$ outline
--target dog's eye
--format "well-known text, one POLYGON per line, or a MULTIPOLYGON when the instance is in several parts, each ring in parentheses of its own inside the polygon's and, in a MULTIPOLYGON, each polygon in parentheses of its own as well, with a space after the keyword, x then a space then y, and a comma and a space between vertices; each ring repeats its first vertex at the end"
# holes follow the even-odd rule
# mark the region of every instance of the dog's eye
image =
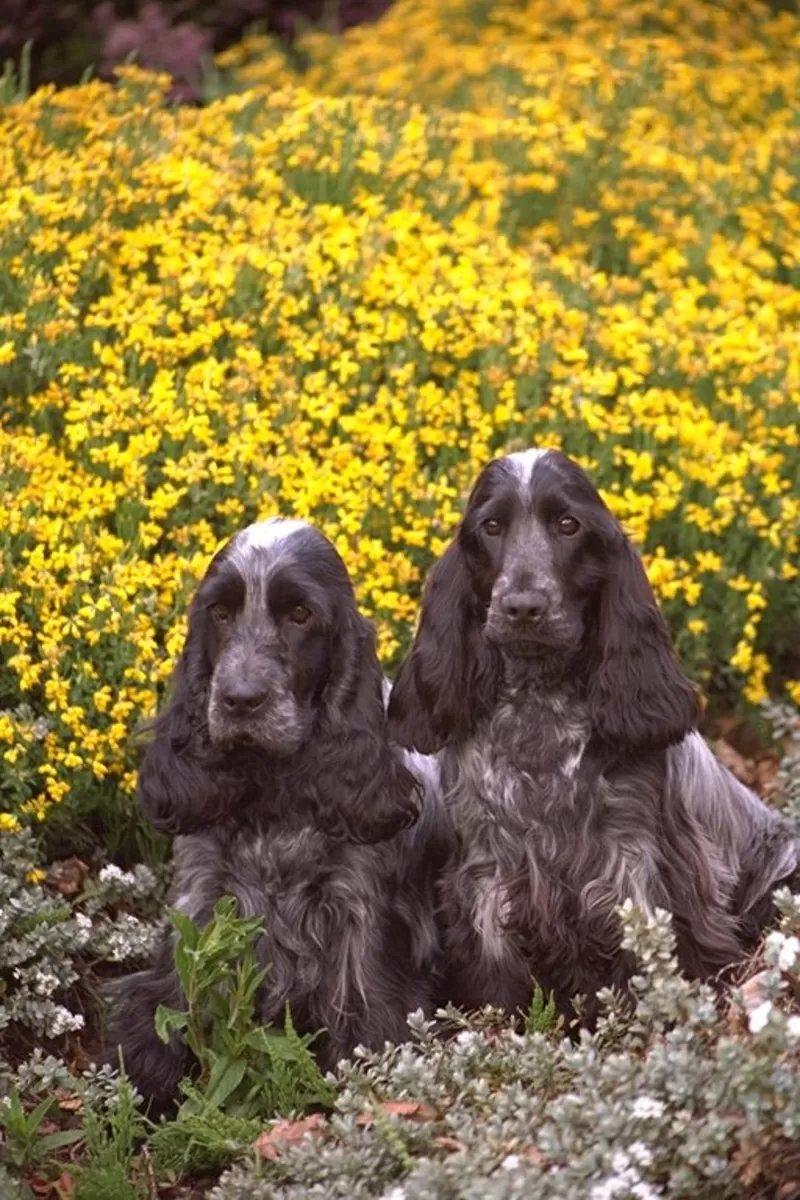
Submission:
POLYGON ((566 515, 561 517, 558 523, 558 529, 561 534, 568 537, 573 536, 579 531, 580 527, 579 521, 571 515, 566 515))
POLYGON ((217 603, 211 606, 210 610, 213 620, 219 624, 224 624, 229 620, 230 614, 225 605, 217 603))
POLYGON ((498 520, 490 518, 483 522, 483 529, 486 534, 490 536, 499 536, 502 532, 502 525, 498 520))
POLYGON ((289 613, 289 618, 292 623, 299 625, 305 624, 311 616, 310 610, 303 605, 295 605, 289 613))

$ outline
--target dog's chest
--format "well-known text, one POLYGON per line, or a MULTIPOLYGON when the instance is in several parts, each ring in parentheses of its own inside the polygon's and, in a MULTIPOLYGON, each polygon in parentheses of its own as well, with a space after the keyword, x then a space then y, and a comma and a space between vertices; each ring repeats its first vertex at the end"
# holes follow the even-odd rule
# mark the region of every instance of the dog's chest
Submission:
POLYGON ((215 900, 224 893, 234 895, 240 916, 262 916, 272 948, 284 946, 298 953, 326 954, 333 940, 333 932, 368 924, 375 917, 376 875, 380 874, 379 856, 372 854, 372 863, 365 862, 369 850, 359 847, 334 847, 324 835, 312 829, 289 829, 274 826, 263 832, 256 830, 238 831, 226 839, 217 835, 197 835, 183 840, 176 860, 179 903, 184 910, 204 920, 215 900))
POLYGON ((478 941, 483 958, 499 962, 514 954, 561 954, 580 920, 588 912, 604 920, 627 892, 639 894, 628 865, 633 861, 623 838, 616 837, 618 823, 605 780, 586 769, 585 756, 590 727, 580 706, 559 695, 544 701, 536 698, 522 702, 518 696, 498 706, 492 718, 469 743, 445 754, 444 769, 447 803, 460 840, 460 855, 445 888, 459 910, 455 918, 462 931, 466 923, 478 941))
POLYGON ((479 843, 482 835, 492 840, 492 826, 535 828, 541 832, 558 821, 558 814, 573 803, 581 786, 581 768, 590 730, 581 707, 569 703, 567 696, 557 695, 547 700, 511 695, 498 705, 490 721, 486 722, 470 741, 445 754, 443 777, 447 802, 459 828, 466 821, 479 843))

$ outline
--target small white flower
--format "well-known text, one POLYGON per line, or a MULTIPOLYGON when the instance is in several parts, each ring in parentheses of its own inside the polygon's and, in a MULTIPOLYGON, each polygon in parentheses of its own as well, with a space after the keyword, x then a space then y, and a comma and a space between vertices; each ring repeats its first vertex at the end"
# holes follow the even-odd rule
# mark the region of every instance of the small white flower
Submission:
POLYGON ((790 970, 795 964, 800 954, 800 939, 796 936, 789 936, 784 938, 783 944, 778 954, 777 965, 784 970, 790 970))
POLYGON ((772 1001, 766 999, 749 1013, 749 1028, 752 1033, 757 1033, 763 1030, 766 1026, 769 1020, 772 1010, 772 1001))
POLYGON ((793 1040, 796 1039, 800 1040, 800 1016, 794 1015, 789 1017, 786 1023, 786 1031, 789 1038, 793 1040))
POLYGON ((477 1031, 465 1029, 459 1032, 456 1036, 455 1041, 462 1046, 472 1046, 480 1040, 480 1036, 477 1031))
POLYGON ((637 1118, 642 1119, 657 1119, 663 1116, 665 1109, 664 1103, 656 1098, 645 1095, 642 1095, 635 1098, 632 1108, 632 1115, 637 1118))
POLYGON ((397 1186, 384 1193, 380 1200, 405 1200, 406 1196, 406 1193, 404 1188, 397 1186))
POLYGON ((639 1166, 645 1167, 652 1164, 653 1156, 651 1148, 641 1141, 635 1141, 627 1148, 627 1153, 630 1159, 639 1166))
POLYGON ((55 1006, 50 1016, 49 1035, 53 1037, 57 1037, 66 1032, 78 1031, 84 1027, 84 1019, 82 1015, 70 1013, 64 1006, 55 1006))
POLYGON ((120 881, 125 877, 125 873, 115 864, 108 864, 100 870, 98 877, 99 881, 104 883, 114 881, 120 881))
POLYGON ((638 1200, 658 1200, 661 1194, 659 1191, 650 1184, 644 1181, 640 1181, 633 1186, 632 1193, 638 1200))
POLYGON ((502 1161, 500 1165, 502 1169, 509 1171, 516 1170, 519 1166, 521 1161, 519 1155, 515 1154, 508 1154, 502 1161))
POLYGON ((59 980, 52 972, 44 971, 40 971, 35 978, 34 990, 40 995, 49 995, 59 987, 59 980))

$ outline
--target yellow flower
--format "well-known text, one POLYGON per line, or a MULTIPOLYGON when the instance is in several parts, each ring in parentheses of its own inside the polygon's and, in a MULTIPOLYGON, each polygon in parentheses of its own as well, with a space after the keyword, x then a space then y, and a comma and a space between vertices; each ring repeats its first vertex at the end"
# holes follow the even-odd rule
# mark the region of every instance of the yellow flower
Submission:
POLYGON ((80 804, 81 816, 115 821, 115 805, 135 792, 135 728, 160 708, 186 636, 188 599, 214 554, 243 523, 277 513, 306 517, 330 534, 343 557, 390 672, 417 618, 422 581, 455 532, 470 487, 490 456, 534 445, 561 449, 585 467, 637 548, 694 677, 712 680, 732 662, 747 702, 758 703, 799 614, 800 544, 797 297, 788 275, 798 269, 795 114, 800 103, 800 19, 744 5, 662 5, 654 34, 647 2, 590 5, 566 1, 493 6, 476 22, 468 0, 397 0, 378 23, 335 38, 318 30, 298 39, 306 70, 300 79, 267 38, 251 38, 219 59, 231 90, 201 109, 164 106, 166 79, 126 66, 116 81, 40 93, 0 111, 0 265, 15 300, 0 317, 0 390, 10 393, 14 419, 0 418, 0 475, 9 482, 0 511, 0 632, 6 711, 0 714, 0 743, 15 790, 14 822, 44 821, 53 804, 80 804))

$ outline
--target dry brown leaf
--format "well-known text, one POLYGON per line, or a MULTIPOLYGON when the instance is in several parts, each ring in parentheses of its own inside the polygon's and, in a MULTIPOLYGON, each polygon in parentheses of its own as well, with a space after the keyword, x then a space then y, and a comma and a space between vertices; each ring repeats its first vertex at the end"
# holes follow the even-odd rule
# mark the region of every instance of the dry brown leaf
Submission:
MULTIPOLYGON (((437 1113, 428 1106, 418 1102, 402 1101, 386 1101, 376 1106, 379 1111, 387 1115, 395 1115, 418 1121, 425 1121, 436 1119, 437 1113)), ((371 1125, 375 1119, 374 1111, 361 1114, 356 1120, 357 1125, 365 1127, 371 1125)))
POLYGON ((83 1108, 83 1102, 82 1098, 74 1096, 67 1096, 58 1100, 58 1106, 61 1111, 70 1112, 80 1112, 83 1108))
POLYGON ((752 976, 741 985, 742 1006, 747 1013, 751 1012, 766 1000, 767 996, 764 987, 764 977, 766 973, 762 971, 752 976))
POLYGON ((89 866, 77 857, 70 858, 52 863, 48 870, 46 878, 47 883, 65 896, 74 896, 80 891, 89 872, 89 866))
POLYGON ((282 1120, 270 1129, 263 1131, 255 1141, 254 1147, 262 1156, 271 1161, 275 1161, 290 1147, 299 1143, 308 1134, 319 1133, 325 1120, 323 1114, 317 1113, 297 1121, 282 1120))
POLYGON ((778 778, 780 771, 780 763, 776 757, 771 756, 762 758, 755 763, 755 789, 763 796, 768 797, 779 787, 778 778))
POLYGON ((749 786, 756 782, 756 773, 753 761, 744 757, 727 742, 723 738, 718 738, 713 746, 717 757, 734 775, 739 780, 749 786))
POLYGON ((455 1153, 463 1151, 465 1147, 456 1137, 445 1135, 434 1138, 435 1145, 449 1153, 455 1153))
POLYGON ((53 1182, 53 1191, 58 1200, 67 1200, 74 1195, 76 1180, 74 1175, 68 1172, 62 1172, 58 1179, 53 1182))

